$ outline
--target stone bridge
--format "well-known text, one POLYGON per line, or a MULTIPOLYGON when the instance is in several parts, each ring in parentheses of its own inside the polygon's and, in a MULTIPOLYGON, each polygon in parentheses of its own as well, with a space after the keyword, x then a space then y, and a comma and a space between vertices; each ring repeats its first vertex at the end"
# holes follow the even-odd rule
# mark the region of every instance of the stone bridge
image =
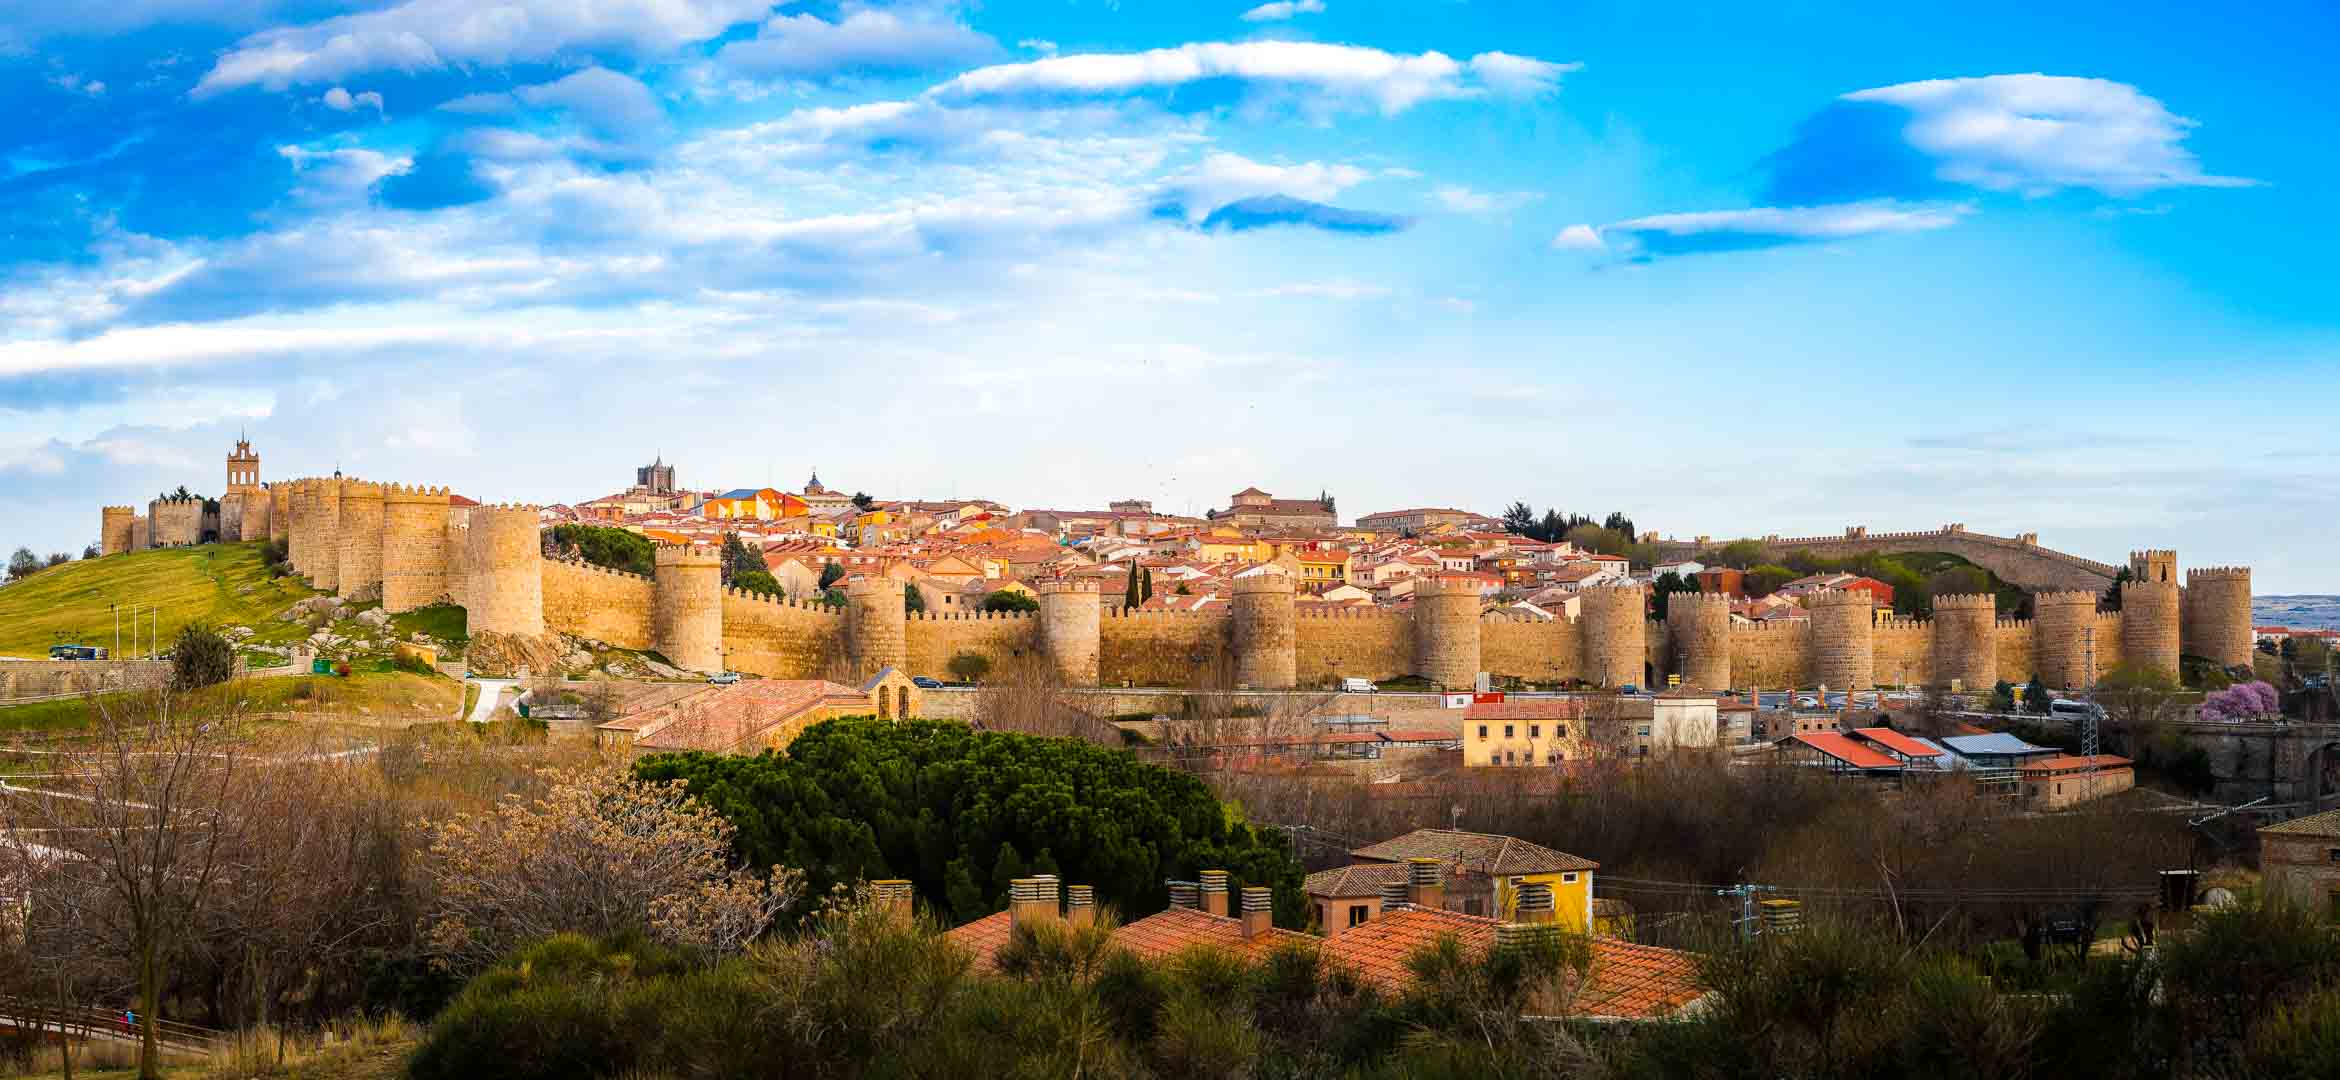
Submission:
MULTIPOLYGON (((1777 552, 1802 551, 1818 556, 1835 558, 1867 554, 1895 554, 1915 552, 1941 552, 1956 555, 1997 575, 2001 579, 2029 590, 2100 592, 2108 588, 2120 567, 2040 546, 2035 532, 2006 538, 1968 531, 1963 524, 1950 524, 1931 531, 1870 534, 1866 526, 1849 526, 1841 536, 1783 538, 1776 535, 1750 538, 1777 552)), ((1733 541, 1702 536, 1692 540, 1659 537, 1655 540, 1663 559, 1690 558, 1733 541)))
POLYGON ((2210 798, 2232 805, 2264 797, 2283 804, 2299 804, 2306 814, 2340 807, 2340 724, 2311 723, 2219 723, 2192 721, 2175 725, 2175 732, 2186 744, 2206 751, 2217 784, 2210 798))

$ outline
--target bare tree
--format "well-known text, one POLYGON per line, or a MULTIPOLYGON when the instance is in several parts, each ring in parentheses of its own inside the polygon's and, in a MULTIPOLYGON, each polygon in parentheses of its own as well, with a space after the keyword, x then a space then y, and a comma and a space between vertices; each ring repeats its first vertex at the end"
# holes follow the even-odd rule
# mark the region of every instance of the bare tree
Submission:
POLYGON ((158 1014, 172 959, 188 930, 202 920, 221 876, 244 871, 230 862, 242 851, 254 817, 236 810, 246 766, 234 706, 165 691, 127 698, 91 698, 94 731, 81 747, 58 759, 62 776, 40 791, 13 791, 0 804, 9 832, 38 837, 59 853, 43 897, 131 969, 142 1019, 139 1075, 144 1080, 161 1077, 158 1014))
POLYGON ((607 933, 638 928, 660 939, 724 952, 743 947, 801 892, 802 875, 777 866, 762 874, 728 866, 733 827, 716 812, 690 799, 682 781, 659 785, 634 779, 620 770, 589 768, 548 772, 549 791, 532 803, 510 796, 491 813, 463 814, 432 828, 428 868, 438 891, 428 936, 434 948, 460 968, 484 967, 517 943, 559 932, 607 933))
POLYGON ((1123 741, 1117 728, 1073 705, 1060 672, 1043 656, 1035 654, 1016 657, 992 669, 976 695, 975 724, 984 730, 1079 738, 1109 746, 1121 746, 1123 741))

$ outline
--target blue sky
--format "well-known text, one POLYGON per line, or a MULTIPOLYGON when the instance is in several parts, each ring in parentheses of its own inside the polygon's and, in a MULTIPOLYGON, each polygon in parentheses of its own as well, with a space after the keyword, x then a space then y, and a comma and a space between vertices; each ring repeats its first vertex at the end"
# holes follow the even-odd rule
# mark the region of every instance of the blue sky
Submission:
POLYGON ((2332 256, 2340 15, 2325 5, 1960 6, 1415 3, 787 2, 764 0, 0 0, 0 543, 55 550, 95 539, 98 506, 181 484, 215 492, 234 432, 249 428, 272 478, 330 471, 454 486, 481 499, 571 500, 606 493, 660 452, 696 487, 823 480, 876 493, 1083 506, 1132 495, 1197 510, 1244 486, 1339 497, 1346 515, 1422 503, 1628 511, 1645 527, 1678 534, 1928 528, 1952 520, 2104 557, 2169 545, 2189 564, 2251 563, 2261 592, 2340 590, 2328 533, 2340 510, 2340 305, 2332 256))

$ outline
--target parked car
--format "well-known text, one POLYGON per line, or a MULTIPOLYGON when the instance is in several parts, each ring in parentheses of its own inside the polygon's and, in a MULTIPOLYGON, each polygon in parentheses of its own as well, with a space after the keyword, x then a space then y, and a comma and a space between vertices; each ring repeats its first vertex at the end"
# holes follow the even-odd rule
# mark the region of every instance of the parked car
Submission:
POLYGON ((740 675, 735 672, 726 671, 709 677, 708 682, 713 685, 725 686, 735 684, 740 680, 740 675))
POLYGON ((1377 686, 1368 679, 1351 677, 1341 679, 1340 690, 1344 693, 1377 693, 1377 686))
POLYGON ((946 685, 941 681, 927 676, 912 676, 914 686, 924 689, 935 689, 942 688, 946 685))

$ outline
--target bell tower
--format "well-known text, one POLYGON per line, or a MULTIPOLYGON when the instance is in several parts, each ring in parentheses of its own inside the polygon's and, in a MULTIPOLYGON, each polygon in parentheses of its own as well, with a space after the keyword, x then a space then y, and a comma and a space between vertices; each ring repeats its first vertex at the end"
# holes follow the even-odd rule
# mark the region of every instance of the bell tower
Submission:
POLYGON ((240 432, 234 449, 226 458, 226 490, 230 492, 256 490, 260 483, 260 458, 252 449, 249 440, 240 432))

